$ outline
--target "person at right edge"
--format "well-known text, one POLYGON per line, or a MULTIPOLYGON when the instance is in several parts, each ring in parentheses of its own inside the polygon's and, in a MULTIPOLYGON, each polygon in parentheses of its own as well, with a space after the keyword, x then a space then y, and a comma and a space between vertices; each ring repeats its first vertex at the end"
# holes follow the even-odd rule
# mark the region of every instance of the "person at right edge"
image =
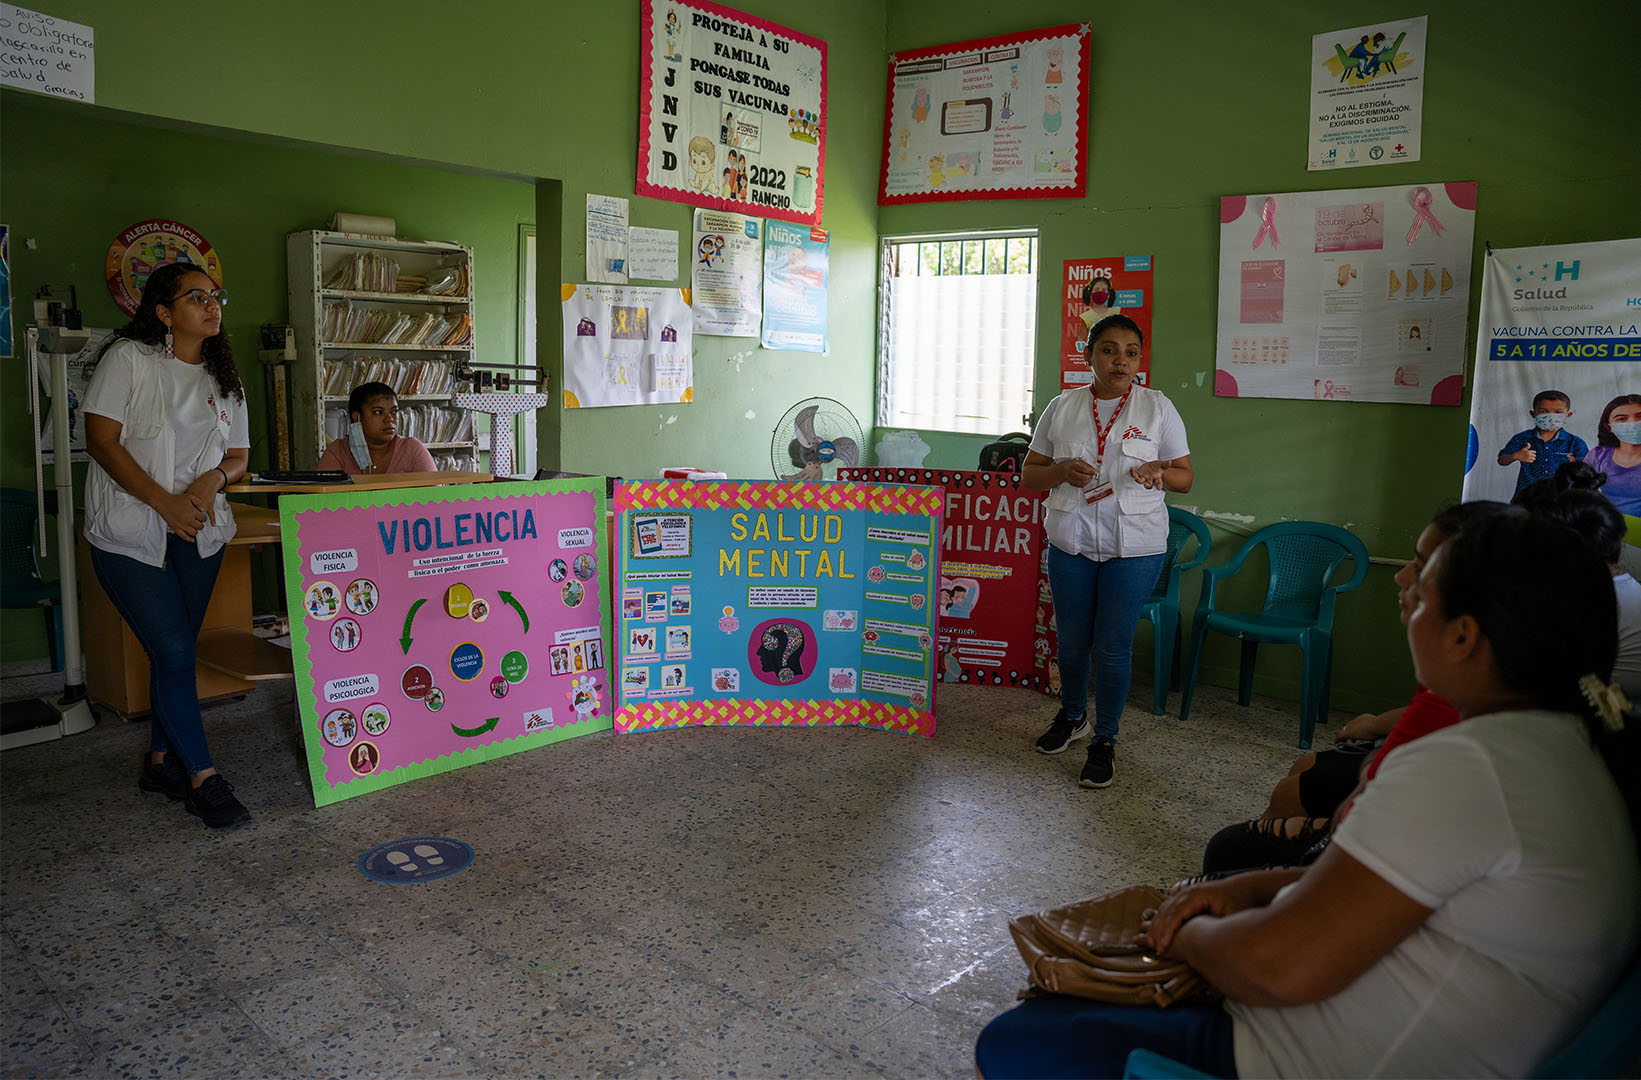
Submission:
POLYGON ((1065 391, 1047 405, 1036 427, 1022 474, 1025 486, 1051 492, 1046 500, 1047 568, 1057 627, 1061 708, 1035 746, 1043 754, 1057 754, 1091 731, 1087 710, 1091 669, 1094 682, 1094 734, 1080 780, 1083 787, 1103 788, 1113 781, 1115 741, 1131 683, 1132 643, 1140 612, 1160 576, 1170 528, 1165 493, 1188 493, 1194 480, 1185 428, 1177 410, 1163 393, 1135 383, 1144 357, 1143 332, 1125 315, 1111 314, 1092 325, 1084 355, 1094 376, 1090 386, 1065 391))

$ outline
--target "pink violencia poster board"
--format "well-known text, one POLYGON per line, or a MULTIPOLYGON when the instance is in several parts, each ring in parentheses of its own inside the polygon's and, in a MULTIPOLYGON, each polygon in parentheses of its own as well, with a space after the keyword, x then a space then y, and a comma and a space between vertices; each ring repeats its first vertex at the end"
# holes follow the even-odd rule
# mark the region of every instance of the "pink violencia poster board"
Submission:
POLYGON ((565 480, 284 496, 280 511, 297 699, 316 806, 611 727, 607 656, 609 606, 603 479, 565 480))

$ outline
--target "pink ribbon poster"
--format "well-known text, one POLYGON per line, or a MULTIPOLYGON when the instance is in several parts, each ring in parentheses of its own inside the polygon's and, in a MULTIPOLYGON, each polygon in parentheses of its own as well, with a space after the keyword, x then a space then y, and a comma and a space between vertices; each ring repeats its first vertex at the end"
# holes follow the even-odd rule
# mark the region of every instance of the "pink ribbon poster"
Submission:
POLYGON ((280 512, 297 700, 316 806, 611 727, 608 664, 607 542, 602 477, 551 481, 283 496, 280 512))
POLYGON ((1459 405, 1464 381, 1467 318, 1477 187, 1472 181, 1319 191, 1224 196, 1221 200, 1218 325, 1214 391, 1216 396, 1459 405))

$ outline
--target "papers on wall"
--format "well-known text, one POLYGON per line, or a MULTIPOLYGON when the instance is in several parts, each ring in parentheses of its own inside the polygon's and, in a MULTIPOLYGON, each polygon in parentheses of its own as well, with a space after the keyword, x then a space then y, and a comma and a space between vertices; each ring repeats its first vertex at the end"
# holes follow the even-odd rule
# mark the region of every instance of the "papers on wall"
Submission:
POLYGON ((1220 396, 1362 400, 1444 405, 1459 405, 1463 383, 1467 302, 1477 186, 1472 182, 1223 197, 1221 201, 1220 273, 1215 393, 1220 396))
POLYGON ((708 210, 695 210, 692 255, 692 296, 695 332, 709 335, 758 337, 760 333, 762 262, 760 220, 742 215, 708 210))
POLYGON ((88 103, 94 102, 95 66, 94 32, 91 27, 40 13, 8 3, 0 3, 0 28, 4 29, 3 53, 0 57, 0 85, 88 103))
MULTIPOLYGON (((75 352, 67 361, 68 406, 70 457, 73 462, 85 462, 90 459, 86 449, 85 428, 80 406, 95 370, 102 348, 114 335, 114 330, 106 328, 90 329, 87 344, 75 352)), ((47 380, 41 399, 41 458, 47 465, 55 461, 55 443, 49 394, 52 388, 47 380)), ((46 380, 51 370, 46 354, 41 354, 41 380, 46 380)))
POLYGON ((829 263, 828 231, 820 228, 770 221, 765 223, 764 302, 761 342, 766 348, 816 352, 826 352, 827 294, 829 263))
POLYGON ((628 236, 628 199, 588 193, 586 197, 586 266, 588 279, 594 282, 623 284, 627 282, 628 236))
POLYGON ((679 233, 675 230, 663 230, 632 227, 629 232, 628 271, 629 278, 671 282, 678 278, 679 233))
POLYGON ((686 290, 598 284, 563 286, 564 408, 677 403, 692 400, 692 317, 686 290))
POLYGON ((1420 160, 1423 85, 1426 56, 1427 17, 1360 26, 1313 36, 1311 53, 1311 112, 1308 169, 1312 171, 1404 162, 1420 160))

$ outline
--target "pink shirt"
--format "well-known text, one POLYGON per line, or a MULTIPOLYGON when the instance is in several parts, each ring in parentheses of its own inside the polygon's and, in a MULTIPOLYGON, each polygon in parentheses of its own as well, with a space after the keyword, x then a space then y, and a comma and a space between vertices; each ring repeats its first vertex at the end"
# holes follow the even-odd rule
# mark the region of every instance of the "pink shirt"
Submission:
MULTIPOLYGON (((394 443, 384 473, 437 472, 437 466, 426 447, 413 437, 397 436, 394 443)), ((336 439, 331 442, 317 464, 315 469, 327 471, 339 470, 351 475, 359 475, 365 472, 356 462, 346 439, 336 439)))

